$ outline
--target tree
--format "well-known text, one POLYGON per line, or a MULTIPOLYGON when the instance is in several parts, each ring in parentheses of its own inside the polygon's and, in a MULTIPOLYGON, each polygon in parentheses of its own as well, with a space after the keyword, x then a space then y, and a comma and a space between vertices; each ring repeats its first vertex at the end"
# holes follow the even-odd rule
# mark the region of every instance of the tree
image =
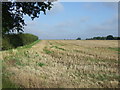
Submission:
POLYGON ((81 40, 80 36, 79 38, 75 39, 77 40, 81 40))
POLYGON ((2 34, 13 32, 23 32, 24 26, 26 25, 24 21, 24 17, 22 16, 27 15, 30 17, 31 17, 32 21, 34 18, 38 18, 41 11, 45 13, 43 14, 46 14, 46 10, 50 10, 52 7, 52 3, 50 2, 2 2, 2 34))
POLYGON ((120 37, 117 37, 117 40, 120 40, 120 37))
POLYGON ((108 35, 106 38, 106 40, 114 40, 114 37, 112 35, 108 35))

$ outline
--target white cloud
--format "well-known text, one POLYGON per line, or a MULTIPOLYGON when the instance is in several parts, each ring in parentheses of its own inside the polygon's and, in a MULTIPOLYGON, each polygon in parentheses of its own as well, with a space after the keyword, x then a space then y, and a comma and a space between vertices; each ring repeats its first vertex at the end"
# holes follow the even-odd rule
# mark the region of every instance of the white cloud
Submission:
POLYGON ((76 19, 75 18, 67 20, 63 20, 62 22, 59 22, 54 25, 54 28, 59 29, 66 28, 64 29, 73 27, 74 28, 80 25, 80 24, 84 24, 90 20, 90 17, 84 16, 85 17, 80 17, 76 19))
MULTIPOLYGON (((101 6, 107 8, 111 10, 113 10, 117 11, 118 9, 118 3, 116 2, 100 2, 98 3, 97 3, 97 7, 99 7, 101 8, 101 6)), ((91 10, 95 12, 96 11, 98 11, 98 8, 96 8, 95 4, 96 6, 96 3, 95 2, 91 3, 93 2, 89 3, 85 3, 84 6, 87 10, 91 10)))
POLYGON ((55 14, 64 10, 64 7, 61 2, 53 2, 53 5, 50 11, 46 12, 49 14, 55 14))
POLYGON ((90 17, 82 17, 81 19, 80 17, 80 22, 83 23, 84 23, 90 20, 90 17))
POLYGON ((89 28, 86 28, 85 33, 87 37, 101 36, 105 36, 111 34, 117 36, 118 34, 118 19, 116 16, 114 17, 104 21, 103 23, 95 25, 89 25, 89 28))

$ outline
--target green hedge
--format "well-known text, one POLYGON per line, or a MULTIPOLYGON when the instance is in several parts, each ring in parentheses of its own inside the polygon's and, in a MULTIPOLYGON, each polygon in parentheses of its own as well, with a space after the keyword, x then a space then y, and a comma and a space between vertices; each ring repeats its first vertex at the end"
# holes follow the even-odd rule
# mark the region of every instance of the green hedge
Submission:
POLYGON ((2 41, 2 50, 6 50, 19 47, 20 46, 22 46, 30 44, 39 39, 38 38, 38 37, 34 35, 26 33, 27 34, 7 34, 3 36, 2 41))

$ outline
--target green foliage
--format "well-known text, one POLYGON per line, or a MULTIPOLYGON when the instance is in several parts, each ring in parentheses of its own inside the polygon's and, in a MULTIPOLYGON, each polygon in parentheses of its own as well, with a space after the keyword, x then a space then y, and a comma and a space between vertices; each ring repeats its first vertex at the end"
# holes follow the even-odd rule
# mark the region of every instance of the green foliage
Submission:
POLYGON ((53 46, 50 48, 54 48, 59 49, 65 51, 67 51, 63 48, 61 48, 57 46, 53 46))
POLYGON ((105 37, 98 37, 88 38, 85 40, 120 40, 120 37, 114 37, 111 35, 109 35, 105 37))
POLYGON ((19 59, 18 61, 16 58, 16 65, 23 66, 25 66, 25 64, 21 63, 19 59))
POLYGON ((77 38, 76 40, 81 40, 81 38, 77 38))
POLYGON ((108 48, 115 51, 119 51, 120 53, 120 48, 118 47, 119 48, 114 48, 110 47, 108 48))
POLYGON ((41 11, 45 13, 43 14, 46 14, 46 10, 50 10, 52 7, 50 6, 52 6, 51 2, 47 1, 49 2, 2 2, 2 32, 3 34, 13 32, 17 32, 15 31, 20 32, 22 32, 25 25, 26 25, 24 21, 24 15, 29 15, 27 16, 31 17, 32 21, 34 18, 38 18, 41 11))
POLYGON ((19 88, 21 87, 16 84, 12 82, 11 81, 8 77, 9 76, 11 76, 11 73, 10 73, 3 71, 2 78, 2 90, 9 88, 13 88, 11 89, 15 88, 19 88))
POLYGON ((10 43, 10 42, 9 38, 5 37, 2 39, 2 48, 3 50, 8 49, 14 48, 13 47, 10 43))
POLYGON ((48 54, 53 53, 53 52, 46 49, 44 49, 45 53, 48 54))
POLYGON ((2 43, 2 50, 6 50, 14 48, 17 48, 18 46, 22 46, 30 44, 39 39, 38 38, 38 37, 34 35, 30 34, 6 34, 3 36, 2 43))
POLYGON ((37 64, 41 67, 45 65, 44 63, 39 63, 37 64))
POLYGON ((106 40, 106 37, 94 37, 92 38, 88 38, 85 40, 106 40))
POLYGON ((46 54, 54 53, 52 52, 54 51, 49 51, 46 46, 43 50, 46 54))
POLYGON ((27 45, 21 46, 23 47, 19 47, 16 49, 19 49, 30 48, 34 45, 40 41, 41 40, 37 40, 32 43, 27 45))
POLYGON ((13 83, 7 78, 4 78, 3 76, 2 81, 2 86, 3 90, 5 88, 19 88, 19 86, 18 86, 13 83))
POLYGON ((114 37, 112 35, 108 35, 106 38, 106 40, 114 40, 114 37))

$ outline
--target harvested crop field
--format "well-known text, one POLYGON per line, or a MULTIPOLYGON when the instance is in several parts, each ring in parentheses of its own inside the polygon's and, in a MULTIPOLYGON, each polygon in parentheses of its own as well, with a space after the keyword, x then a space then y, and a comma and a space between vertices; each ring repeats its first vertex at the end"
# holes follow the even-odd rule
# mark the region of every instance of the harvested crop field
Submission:
POLYGON ((6 79, 9 79, 10 82, 15 84, 17 86, 15 87, 28 88, 115 88, 119 87, 119 81, 120 77, 118 73, 118 50, 119 52, 118 45, 118 41, 116 40, 41 40, 36 44, 31 47, 27 48, 21 48, 4 51, 0 52, 1 53, 2 53, 3 71, 3 86, 4 84, 6 79))

